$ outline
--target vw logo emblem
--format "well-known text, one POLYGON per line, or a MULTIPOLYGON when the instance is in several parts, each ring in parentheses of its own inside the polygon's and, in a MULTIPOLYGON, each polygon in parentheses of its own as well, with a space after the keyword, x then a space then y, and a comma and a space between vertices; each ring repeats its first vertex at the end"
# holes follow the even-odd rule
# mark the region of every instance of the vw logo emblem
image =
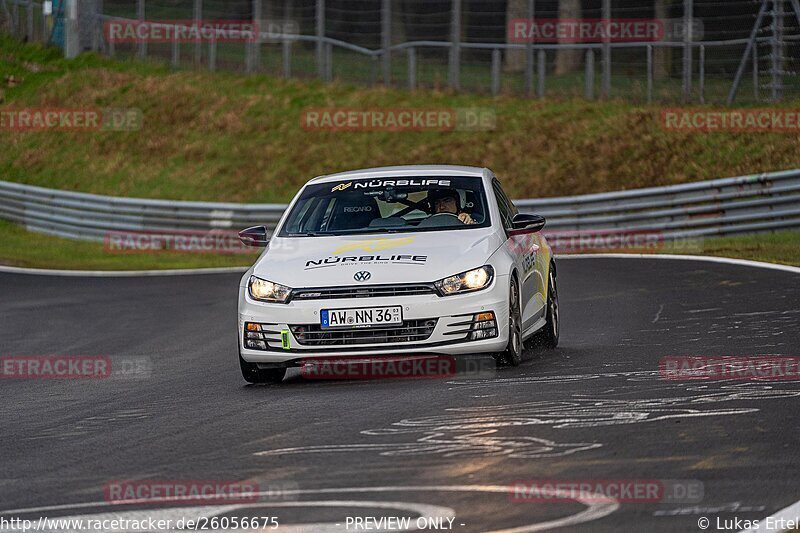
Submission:
POLYGON ((369 280, 371 277, 371 273, 367 271, 360 271, 354 274, 354 280, 358 281, 359 282, 363 282, 369 280))

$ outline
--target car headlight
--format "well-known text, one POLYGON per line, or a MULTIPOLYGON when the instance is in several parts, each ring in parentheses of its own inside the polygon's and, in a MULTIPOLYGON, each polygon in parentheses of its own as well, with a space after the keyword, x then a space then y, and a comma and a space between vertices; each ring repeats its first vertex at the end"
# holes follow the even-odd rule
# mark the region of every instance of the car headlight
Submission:
POLYGON ((485 266, 442 279, 436 282, 435 285, 441 296, 444 296, 481 290, 489 285, 493 279, 494 271, 490 264, 485 266))
POLYGON ((291 288, 253 276, 251 276, 248 283, 248 291, 251 298, 255 300, 276 303, 286 303, 291 293, 291 288))

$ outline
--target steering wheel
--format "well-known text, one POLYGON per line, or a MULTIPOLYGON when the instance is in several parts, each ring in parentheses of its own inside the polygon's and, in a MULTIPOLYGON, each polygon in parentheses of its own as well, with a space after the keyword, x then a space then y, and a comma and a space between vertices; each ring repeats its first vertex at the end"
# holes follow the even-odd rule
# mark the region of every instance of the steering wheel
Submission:
POLYGON ((456 218, 461 222, 460 218, 459 220, 457 214, 455 214, 447 212, 442 212, 444 213, 437 213, 430 216, 429 218, 432 218, 440 216, 451 216, 456 218))

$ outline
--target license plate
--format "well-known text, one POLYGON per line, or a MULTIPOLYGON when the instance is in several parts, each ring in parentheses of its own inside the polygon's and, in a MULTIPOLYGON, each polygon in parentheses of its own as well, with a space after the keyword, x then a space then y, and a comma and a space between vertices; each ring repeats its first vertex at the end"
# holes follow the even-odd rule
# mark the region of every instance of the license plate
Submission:
POLYGON ((322 310, 320 314, 321 323, 321 327, 325 328, 342 327, 374 326, 385 325, 394 325, 402 323, 402 310, 401 306, 386 307, 366 308, 322 310))

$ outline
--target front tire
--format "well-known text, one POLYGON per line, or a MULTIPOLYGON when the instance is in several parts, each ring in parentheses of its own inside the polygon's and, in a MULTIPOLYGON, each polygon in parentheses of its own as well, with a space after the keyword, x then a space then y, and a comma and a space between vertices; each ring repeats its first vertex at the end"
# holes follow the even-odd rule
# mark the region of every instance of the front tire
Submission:
POLYGON ((286 368, 268 369, 261 369, 254 363, 250 363, 244 360, 240 353, 239 358, 240 366, 243 377, 247 382, 255 384, 272 383, 280 383, 286 375, 286 368))
POLYGON ((523 347, 521 329, 521 322, 520 299, 519 290, 516 278, 512 276, 511 279, 509 293, 509 339, 505 350, 498 356, 497 361, 499 366, 504 366, 506 365, 514 367, 519 366, 522 361, 523 347))

